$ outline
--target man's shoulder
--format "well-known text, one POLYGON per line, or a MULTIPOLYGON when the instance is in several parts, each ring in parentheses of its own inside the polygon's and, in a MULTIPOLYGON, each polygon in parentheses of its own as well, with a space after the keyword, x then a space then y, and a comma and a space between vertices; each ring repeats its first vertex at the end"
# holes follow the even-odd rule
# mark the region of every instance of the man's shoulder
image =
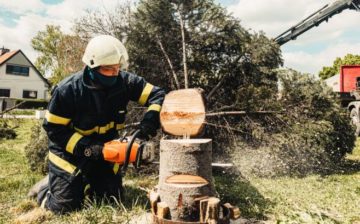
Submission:
POLYGON ((140 79, 144 79, 142 77, 130 72, 125 71, 121 71, 120 75, 122 79, 123 79, 126 84, 129 84, 135 82, 140 79))
POLYGON ((82 81, 83 70, 78 72, 74 73, 65 78, 56 85, 53 91, 58 90, 56 91, 64 92, 62 93, 67 92, 75 90, 79 87, 82 81))

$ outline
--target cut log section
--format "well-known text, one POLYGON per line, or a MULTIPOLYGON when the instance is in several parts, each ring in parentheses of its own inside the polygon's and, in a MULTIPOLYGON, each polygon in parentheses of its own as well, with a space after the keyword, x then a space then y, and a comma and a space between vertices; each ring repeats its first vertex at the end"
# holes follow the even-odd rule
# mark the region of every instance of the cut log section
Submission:
POLYGON ((212 143, 211 139, 178 139, 174 140, 162 140, 160 143, 160 156, 159 193, 161 201, 166 203, 169 207, 171 219, 173 221, 182 221, 191 222, 200 220, 199 198, 210 197, 216 196, 216 193, 213 182, 211 162, 212 156, 212 143))
POLYGON ((175 176, 171 176, 166 179, 165 182, 169 184, 206 184, 204 185, 208 184, 208 181, 207 181, 203 178, 199 176, 189 175, 173 175, 175 176))
POLYGON ((205 107, 203 98, 199 89, 184 89, 180 90, 172 91, 167 94, 164 100, 160 114, 160 119, 163 130, 167 133, 172 135, 181 136, 197 136, 202 130, 204 126, 205 122, 205 107))

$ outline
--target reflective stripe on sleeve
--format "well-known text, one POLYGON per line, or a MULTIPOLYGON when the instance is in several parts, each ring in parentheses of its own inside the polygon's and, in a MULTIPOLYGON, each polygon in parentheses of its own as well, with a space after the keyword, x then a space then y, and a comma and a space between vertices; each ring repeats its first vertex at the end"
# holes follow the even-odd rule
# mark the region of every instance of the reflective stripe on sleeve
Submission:
POLYGON ((145 105, 145 103, 146 103, 151 92, 154 86, 152 84, 146 83, 146 84, 144 88, 138 101, 140 103, 138 104, 145 105))
POLYGON ((115 127, 115 122, 113 121, 104 126, 98 127, 100 126, 95 126, 94 128, 87 130, 82 130, 76 127, 73 128, 82 135, 87 136, 88 136, 96 132, 97 133, 101 134, 105 134, 111 129, 115 127))
POLYGON ((114 128, 114 122, 110 122, 110 123, 104 126, 100 127, 99 128, 99 134, 104 134, 109 130, 112 128, 114 128))
POLYGON ((51 113, 47 110, 45 114, 45 117, 48 122, 56 124, 64 125, 68 125, 71 119, 62 117, 59 116, 51 113))
POLYGON ((97 126, 93 128, 88 130, 82 130, 75 127, 73 128, 82 135, 87 136, 88 136, 96 132, 97 132, 98 128, 98 126, 97 126))
POLYGON ((160 112, 161 108, 161 105, 155 104, 153 104, 149 106, 147 111, 155 111, 160 112))
POLYGON ((64 170, 71 174, 75 171, 76 167, 77 166, 75 166, 63 159, 51 152, 49 152, 49 161, 50 161, 55 165, 63 170, 64 170))
POLYGON ((66 146, 66 151, 72 154, 73 154, 74 149, 77 143, 83 136, 80 134, 76 132, 71 136, 71 137, 68 142, 66 146))

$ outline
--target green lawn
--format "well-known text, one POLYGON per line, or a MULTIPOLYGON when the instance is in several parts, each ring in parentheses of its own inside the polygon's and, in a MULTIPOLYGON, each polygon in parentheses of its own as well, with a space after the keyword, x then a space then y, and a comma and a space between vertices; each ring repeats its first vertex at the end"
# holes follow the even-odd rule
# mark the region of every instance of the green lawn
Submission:
MULTIPOLYGON (((360 223, 360 140, 358 146, 352 155, 348 155, 347 159, 341 167, 325 175, 311 175, 301 178, 286 177, 276 178, 264 178, 239 176, 215 171, 216 187, 223 200, 235 204, 240 207, 244 218, 258 220, 264 220, 268 223, 360 223)), ((39 179, 41 175, 32 173, 27 165, 23 150, 30 137, 30 129, 34 121, 24 119, 16 130, 18 137, 13 140, 0 140, 0 223, 27 223, 18 221, 24 219, 23 214, 36 207, 34 201, 26 199, 27 190, 39 179)), ((32 223, 126 223, 135 215, 140 214, 149 208, 145 192, 138 187, 150 188, 156 184, 156 176, 140 176, 131 174, 125 177, 127 199, 123 204, 119 203, 110 205, 103 202, 92 202, 86 203, 86 208, 81 211, 65 216, 55 216, 49 213, 38 215, 32 223)))

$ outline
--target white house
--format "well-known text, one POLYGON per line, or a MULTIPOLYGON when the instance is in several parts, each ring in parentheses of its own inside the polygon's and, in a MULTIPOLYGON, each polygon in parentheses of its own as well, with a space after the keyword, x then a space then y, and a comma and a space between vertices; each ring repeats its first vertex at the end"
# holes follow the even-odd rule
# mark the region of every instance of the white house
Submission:
POLYGON ((50 86, 48 82, 40 73, 32 63, 25 55, 21 50, 11 51, 4 48, 0 48, 0 97, 7 97, 21 99, 42 99, 46 100, 47 96, 47 92, 50 86))

